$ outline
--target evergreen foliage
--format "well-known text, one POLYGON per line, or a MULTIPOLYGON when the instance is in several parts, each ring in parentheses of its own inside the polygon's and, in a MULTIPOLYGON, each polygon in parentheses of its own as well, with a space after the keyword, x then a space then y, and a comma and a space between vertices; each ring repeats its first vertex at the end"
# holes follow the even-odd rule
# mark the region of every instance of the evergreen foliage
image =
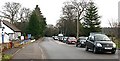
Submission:
POLYGON ((101 31, 100 27, 100 23, 101 23, 99 19, 100 19, 100 16, 98 15, 98 11, 96 6, 95 6, 94 2, 89 2, 89 6, 87 7, 86 12, 84 18, 84 22, 83 23, 85 30, 88 30, 84 32, 88 35, 89 35, 90 32, 100 32, 101 31))
POLYGON ((44 36, 44 31, 46 27, 46 21, 44 20, 46 20, 43 16, 41 12, 39 7, 38 6, 37 4, 36 7, 34 11, 33 11, 31 16, 30 17, 29 23, 27 29, 27 33, 32 34, 32 36, 33 36, 37 39, 42 36, 44 36))

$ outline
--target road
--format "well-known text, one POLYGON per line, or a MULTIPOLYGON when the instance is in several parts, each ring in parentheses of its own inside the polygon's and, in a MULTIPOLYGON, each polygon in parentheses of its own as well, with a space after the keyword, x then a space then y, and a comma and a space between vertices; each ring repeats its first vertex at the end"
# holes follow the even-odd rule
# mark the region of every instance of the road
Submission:
POLYGON ((45 54, 47 59, 118 59, 118 52, 115 53, 117 54, 107 54, 109 53, 105 54, 94 54, 91 52, 89 52, 85 51, 85 48, 78 48, 74 46, 76 45, 70 45, 60 42, 56 40, 51 39, 53 38, 47 37, 43 40, 45 41, 40 44, 40 45, 44 50, 45 53, 43 54, 45 54))
POLYGON ((117 54, 94 54, 91 52, 89 52, 85 51, 85 48, 78 48, 74 46, 76 45, 70 45, 60 42, 56 40, 54 40, 50 37, 45 37, 43 42, 40 43, 40 41, 37 41, 21 49, 18 53, 14 55, 13 59, 31 59, 33 61, 32 59, 118 59, 118 52, 115 53, 117 54))

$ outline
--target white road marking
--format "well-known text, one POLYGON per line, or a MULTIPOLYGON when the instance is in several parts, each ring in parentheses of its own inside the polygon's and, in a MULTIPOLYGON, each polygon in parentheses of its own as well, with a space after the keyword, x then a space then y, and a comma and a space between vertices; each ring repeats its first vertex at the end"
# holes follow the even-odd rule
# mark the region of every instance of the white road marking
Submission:
POLYGON ((43 51, 41 47, 39 46, 42 56, 42 59, 46 59, 46 58, 43 51))

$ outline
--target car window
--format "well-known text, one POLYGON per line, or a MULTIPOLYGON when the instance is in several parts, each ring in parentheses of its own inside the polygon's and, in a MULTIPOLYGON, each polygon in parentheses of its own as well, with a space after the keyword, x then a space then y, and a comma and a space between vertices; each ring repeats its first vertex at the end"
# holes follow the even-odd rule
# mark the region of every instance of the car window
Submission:
POLYGON ((108 36, 104 35, 96 35, 95 38, 95 40, 100 41, 110 41, 110 38, 108 36))
POLYGON ((80 40, 86 40, 88 38, 84 37, 81 37, 80 40))
POLYGON ((94 36, 90 36, 89 38, 90 39, 88 40, 93 42, 94 40, 94 36))
POLYGON ((69 37, 69 40, 76 40, 76 38, 74 37, 69 37))

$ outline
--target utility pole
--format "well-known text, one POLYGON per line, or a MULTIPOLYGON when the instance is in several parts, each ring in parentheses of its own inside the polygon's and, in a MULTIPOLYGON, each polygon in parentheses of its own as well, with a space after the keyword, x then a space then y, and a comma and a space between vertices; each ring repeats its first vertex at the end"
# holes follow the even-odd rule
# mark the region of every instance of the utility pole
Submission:
POLYGON ((77 36, 76 36, 78 40, 79 36, 79 13, 78 11, 77 23, 77 36))

